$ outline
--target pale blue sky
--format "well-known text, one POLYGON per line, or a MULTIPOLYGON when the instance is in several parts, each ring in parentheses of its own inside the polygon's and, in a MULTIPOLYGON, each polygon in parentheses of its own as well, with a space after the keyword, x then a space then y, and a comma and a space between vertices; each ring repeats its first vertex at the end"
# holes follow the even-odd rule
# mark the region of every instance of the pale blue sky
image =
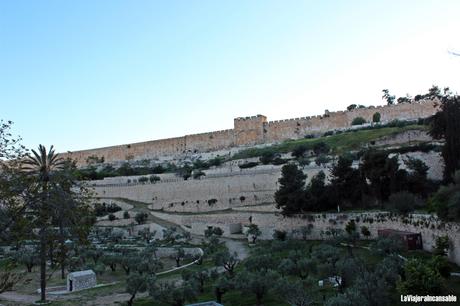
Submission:
POLYGON ((459 89, 460 58, 448 54, 447 50, 460 51, 460 1, 197 1, 117 1, 113 0, 83 1, 5 1, 0 2, 0 118, 15 121, 14 131, 23 137, 25 146, 36 147, 39 143, 56 145, 58 151, 74 150, 157 139, 222 129, 232 128, 234 117, 263 114, 272 120, 324 113, 324 109, 341 110, 351 103, 371 105, 382 104, 381 89, 388 88, 397 95, 418 94, 434 84, 459 89))

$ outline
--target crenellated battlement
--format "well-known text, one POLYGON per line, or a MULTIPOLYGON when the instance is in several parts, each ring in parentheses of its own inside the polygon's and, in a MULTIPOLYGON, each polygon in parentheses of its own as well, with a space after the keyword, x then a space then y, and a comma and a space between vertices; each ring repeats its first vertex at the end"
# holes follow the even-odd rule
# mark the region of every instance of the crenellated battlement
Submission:
POLYGON ((396 119, 405 120, 411 120, 429 117, 436 113, 439 107, 437 101, 428 100, 410 103, 381 106, 372 106, 364 108, 358 108, 351 110, 331 112, 327 111, 322 115, 300 117, 280 120, 268 121, 266 116, 259 114, 254 116, 240 117, 234 119, 234 128, 204 133, 192 134, 179 137, 113 146, 94 149, 63 153, 62 156, 76 159, 79 166, 85 165, 87 158, 91 156, 103 157, 106 163, 116 162, 134 159, 135 160, 156 158, 160 156, 179 155, 189 152, 208 152, 240 146, 246 146, 283 141, 289 139, 298 139, 310 134, 318 134, 332 130, 349 128, 354 118, 361 117, 368 122, 372 122, 373 115, 378 111, 381 116, 381 122, 388 122, 396 119))

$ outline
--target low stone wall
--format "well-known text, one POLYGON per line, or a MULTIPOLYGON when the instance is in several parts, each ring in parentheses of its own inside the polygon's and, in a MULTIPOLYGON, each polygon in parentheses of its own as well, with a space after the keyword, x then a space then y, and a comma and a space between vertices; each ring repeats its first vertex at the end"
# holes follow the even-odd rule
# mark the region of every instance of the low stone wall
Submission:
MULTIPOLYGON (((432 251, 437 237, 447 235, 452 245, 448 255, 450 260, 460 265, 460 225, 456 223, 446 223, 431 215, 414 214, 407 217, 398 216, 385 212, 341 213, 313 214, 291 217, 285 217, 277 213, 261 213, 241 212, 201 215, 175 215, 164 213, 152 212, 155 216, 178 224, 185 225, 194 234, 203 235, 205 229, 208 225, 225 227, 234 224, 241 223, 244 227, 250 224, 249 220, 258 225, 262 232, 261 239, 272 239, 274 230, 283 230, 288 232, 312 224, 312 231, 307 239, 331 239, 331 230, 344 230, 346 223, 350 220, 355 220, 357 227, 366 226, 371 233, 371 238, 377 237, 377 231, 381 229, 393 229, 421 233, 422 237, 423 248, 428 251, 432 251)), ((229 232, 224 230, 224 236, 230 236, 229 232)))

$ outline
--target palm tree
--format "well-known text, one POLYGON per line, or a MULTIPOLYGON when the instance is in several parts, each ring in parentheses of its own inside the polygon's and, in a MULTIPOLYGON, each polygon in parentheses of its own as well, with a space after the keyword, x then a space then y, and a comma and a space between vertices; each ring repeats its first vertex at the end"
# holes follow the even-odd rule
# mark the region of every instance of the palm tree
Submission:
POLYGON ((32 150, 33 155, 28 155, 24 161, 23 169, 31 175, 33 176, 35 183, 35 190, 37 197, 32 197, 31 206, 31 210, 36 213, 39 230, 40 246, 40 277, 41 299, 42 303, 46 301, 46 264, 47 230, 50 226, 51 222, 51 213, 50 192, 53 182, 53 174, 62 168, 64 164, 63 160, 55 152, 53 146, 51 146, 48 153, 44 145, 39 145, 38 151, 32 150))

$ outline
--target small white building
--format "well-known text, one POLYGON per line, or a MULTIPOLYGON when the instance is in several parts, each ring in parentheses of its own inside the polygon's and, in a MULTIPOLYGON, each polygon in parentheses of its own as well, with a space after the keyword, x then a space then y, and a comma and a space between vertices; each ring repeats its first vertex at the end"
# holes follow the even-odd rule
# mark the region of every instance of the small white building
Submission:
POLYGON ((85 271, 80 271, 72 272, 67 275, 67 290, 71 292, 72 291, 77 291, 79 290, 91 288, 96 286, 96 275, 94 271, 92 270, 83 270, 85 271))

